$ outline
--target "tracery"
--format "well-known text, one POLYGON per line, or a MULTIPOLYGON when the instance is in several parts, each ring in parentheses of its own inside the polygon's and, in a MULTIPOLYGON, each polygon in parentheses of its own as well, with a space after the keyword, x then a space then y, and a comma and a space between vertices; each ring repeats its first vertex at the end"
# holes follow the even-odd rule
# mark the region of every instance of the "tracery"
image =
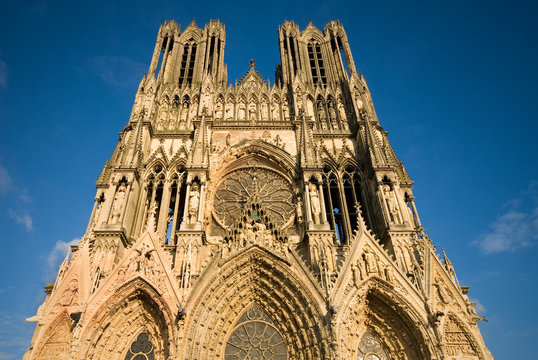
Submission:
POLYGON ((258 306, 254 305, 240 318, 226 344, 225 351, 225 360, 246 359, 273 360, 283 360, 287 359, 287 346, 285 341, 277 329, 269 316, 258 306))

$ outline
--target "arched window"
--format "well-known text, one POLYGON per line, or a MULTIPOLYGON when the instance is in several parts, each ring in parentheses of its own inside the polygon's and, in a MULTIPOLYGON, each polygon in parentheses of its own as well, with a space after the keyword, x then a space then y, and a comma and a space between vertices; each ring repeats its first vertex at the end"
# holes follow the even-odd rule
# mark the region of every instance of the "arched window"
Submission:
POLYGON ((180 66, 180 74, 178 84, 180 88, 185 84, 189 86, 192 84, 192 80, 194 71, 195 60, 196 56, 197 44, 195 43, 193 38, 192 38, 184 45, 182 58, 180 66))
POLYGON ((271 318, 258 306, 254 305, 240 318, 226 344, 225 351, 225 360, 239 360, 248 359, 271 360, 283 360, 287 359, 287 344, 275 326, 271 318))
POLYGON ((124 360, 155 360, 154 348, 149 335, 145 332, 141 332, 138 336, 136 340, 132 343, 126 355, 124 360))
MULTIPOLYGON (((347 166, 340 175, 327 166, 323 171, 323 187, 327 219, 330 223, 331 229, 335 230, 337 239, 340 245, 348 243, 353 233, 358 228, 358 220, 361 213, 366 220, 365 206, 361 186, 361 180, 359 174, 353 166, 347 166)), ((367 226, 370 223, 365 220, 367 226)))
POLYGON ((172 243, 175 244, 175 233, 178 231, 184 215, 185 198, 186 188, 186 173, 184 167, 178 167, 178 168, 171 178, 170 195, 166 227, 166 244, 172 243))
POLYGON ((309 61, 313 83, 316 84, 321 83, 322 86, 325 87, 327 83, 326 73, 325 71, 323 59, 320 45, 313 38, 307 45, 309 61))
POLYGON ((145 213, 144 217, 145 229, 153 231, 157 230, 160 209, 162 200, 165 178, 162 164, 155 164, 147 178, 147 192, 145 206, 145 213))
POLYGON ((336 236, 339 244, 345 244, 347 241, 347 229, 345 223, 344 212, 340 192, 339 180, 334 171, 332 171, 329 167, 325 167, 323 171, 323 187, 327 217, 332 230, 335 230, 336 236))

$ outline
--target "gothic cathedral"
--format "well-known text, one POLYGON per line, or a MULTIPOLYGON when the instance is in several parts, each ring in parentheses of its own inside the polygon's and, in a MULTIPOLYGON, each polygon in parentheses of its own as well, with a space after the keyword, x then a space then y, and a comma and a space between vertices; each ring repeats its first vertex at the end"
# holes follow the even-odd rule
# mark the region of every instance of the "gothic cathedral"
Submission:
POLYGON ((281 64, 277 66, 274 85, 260 77, 252 60, 249 69, 236 84, 228 83, 224 61, 225 29, 222 23, 213 20, 202 29, 193 22, 183 32, 173 20, 161 25, 148 73, 141 79, 131 114, 112 155, 98 177, 95 200, 86 232, 78 246, 72 246, 59 270, 56 282, 45 287, 47 298, 30 320, 38 323, 24 359, 111 359, 115 360, 170 359, 356 359, 360 360, 493 359, 476 325, 480 318, 467 295, 469 287, 459 285, 452 265, 443 251, 442 260, 422 227, 412 192, 412 181, 396 155, 377 117, 365 79, 356 69, 344 28, 334 20, 321 31, 310 23, 302 32, 294 22, 286 21, 278 30, 281 64))

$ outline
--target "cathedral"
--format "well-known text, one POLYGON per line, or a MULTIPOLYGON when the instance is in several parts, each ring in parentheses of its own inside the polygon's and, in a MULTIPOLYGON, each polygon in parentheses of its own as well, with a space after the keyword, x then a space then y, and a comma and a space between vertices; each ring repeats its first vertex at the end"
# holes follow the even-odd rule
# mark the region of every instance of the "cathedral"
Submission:
POLYGON ((468 296, 469 287, 459 285, 454 268, 443 250, 441 256, 424 230, 413 198, 412 181, 397 157, 377 117, 364 75, 357 72, 343 24, 333 20, 320 30, 311 23, 304 29, 288 20, 278 28, 280 59, 273 84, 259 76, 253 59, 242 79, 230 84, 224 59, 225 26, 213 19, 201 29, 193 22, 183 30, 172 20, 161 25, 149 69, 139 84, 131 114, 97 180, 95 199, 85 234, 79 244, 72 247, 59 269, 55 283, 45 285, 46 298, 31 320, 37 325, 24 359, 110 359, 114 360, 215 359, 355 359, 359 360, 494 359, 485 345, 476 322, 481 320, 468 296))

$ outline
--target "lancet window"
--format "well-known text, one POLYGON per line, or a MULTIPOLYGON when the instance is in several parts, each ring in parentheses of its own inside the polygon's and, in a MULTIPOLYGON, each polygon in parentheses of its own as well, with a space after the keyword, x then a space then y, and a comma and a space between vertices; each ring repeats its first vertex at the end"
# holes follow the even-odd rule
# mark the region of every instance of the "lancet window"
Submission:
POLYGON ((186 173, 184 169, 180 167, 171 177, 170 184, 170 198, 168 204, 166 228, 166 243, 175 243, 175 233, 178 231, 184 216, 184 212, 186 188, 186 173))
POLYGON ((160 163, 153 166, 151 173, 147 176, 147 195, 145 205, 145 229, 151 231, 157 231, 160 210, 162 201, 165 179, 163 167, 160 163))
POLYGON ((172 36, 166 36, 163 40, 161 50, 159 54, 159 58, 157 64, 156 71, 156 75, 160 76, 160 75, 164 70, 166 66, 167 60, 169 55, 172 51, 173 47, 174 39, 172 36))
POLYGON ((310 66, 312 78, 313 83, 316 84, 320 83, 324 88, 326 86, 327 82, 326 74, 320 45, 312 39, 307 46, 310 66))
POLYGON ((323 189, 324 193, 326 217, 331 227, 335 231, 337 239, 340 244, 344 244, 348 243, 354 231, 358 226, 359 216, 365 218, 363 206, 364 204, 360 178, 354 167, 348 165, 340 175, 329 167, 325 167, 323 171, 323 189))
POLYGON ((340 36, 332 36, 331 39, 331 48, 333 52, 333 55, 336 61, 336 63, 340 65, 339 69, 341 70, 341 76, 349 79, 349 71, 341 38, 340 36))
POLYGON ((188 43, 184 45, 182 58, 180 68, 180 74, 178 84, 180 88, 185 84, 189 86, 192 84, 197 47, 197 45, 191 37, 188 43))
POLYGON ((285 36, 283 42, 284 52, 290 65, 290 72, 293 77, 296 74, 299 66, 299 55, 296 50, 298 47, 296 42, 296 38, 292 36, 285 36))

